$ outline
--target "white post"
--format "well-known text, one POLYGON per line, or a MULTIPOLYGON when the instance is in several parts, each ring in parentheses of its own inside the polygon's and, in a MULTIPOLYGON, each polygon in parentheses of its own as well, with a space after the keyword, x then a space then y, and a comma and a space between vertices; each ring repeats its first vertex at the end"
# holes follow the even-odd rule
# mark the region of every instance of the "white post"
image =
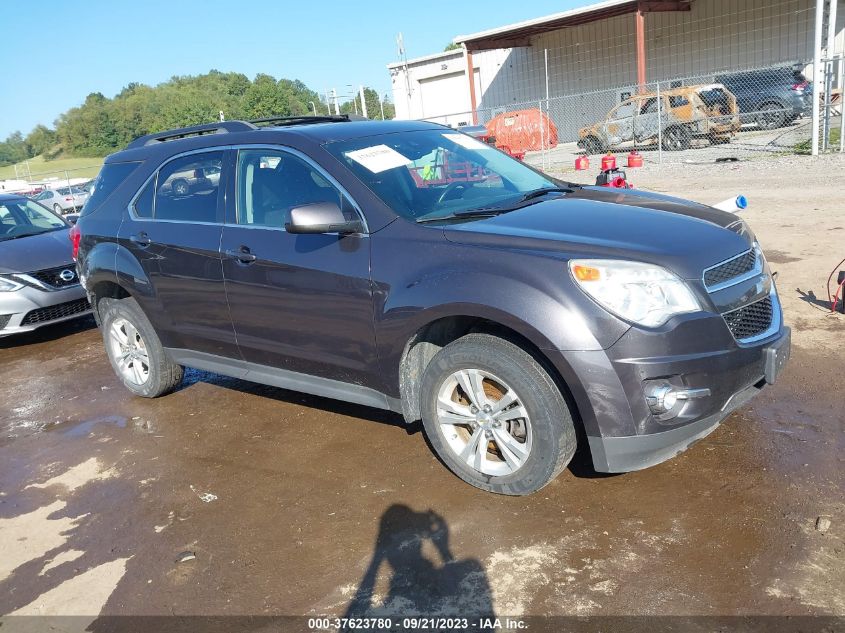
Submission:
POLYGON ((546 109, 548 112, 549 102, 549 78, 548 55, 548 50, 547 47, 544 51, 545 78, 545 89, 546 105, 546 109))
POLYGON ((380 93, 379 94, 379 101, 381 116, 381 120, 385 120, 384 114, 383 99, 380 93))
POLYGON ((820 112, 820 100, 824 79, 821 60, 822 42, 822 33, 824 13, 824 7, 826 0, 816 0, 813 63, 813 89, 812 100, 811 153, 814 157, 819 155, 820 112))
MULTIPOLYGON (((845 153, 845 102, 840 102, 840 142, 839 149, 840 153, 845 153)), ((840 86, 845 85, 844 78, 845 80, 845 54, 844 52, 840 60, 841 67, 840 70, 840 86)))
POLYGON ((365 99, 365 90, 363 85, 359 85, 359 91, 362 108, 362 115, 366 118, 368 118, 368 113, 366 104, 365 99))
MULTIPOLYGON (((67 184, 69 193, 71 197, 72 203, 74 207, 76 206, 75 201, 75 196, 69 179, 69 175, 67 170, 65 170, 66 184, 67 184)), ((75 212, 75 207, 74 210, 75 212)))
POLYGON ((658 164, 662 165, 663 152, 662 143, 663 139, 662 102, 660 91, 660 82, 657 80, 656 85, 657 113, 658 115, 657 119, 658 125, 658 164))
POLYGON ((334 105, 335 115, 339 115, 340 114, 339 110, 339 106, 338 102, 337 93, 335 88, 332 89, 332 94, 334 101, 334 105))

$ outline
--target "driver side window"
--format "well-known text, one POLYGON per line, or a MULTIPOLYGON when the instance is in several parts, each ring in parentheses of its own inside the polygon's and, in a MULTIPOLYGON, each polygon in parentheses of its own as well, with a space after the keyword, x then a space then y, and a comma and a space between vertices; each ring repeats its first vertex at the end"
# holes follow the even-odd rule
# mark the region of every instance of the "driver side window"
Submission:
POLYGON ((344 209, 343 194, 323 176, 319 170, 306 161, 288 152, 280 150, 257 149, 239 151, 237 173, 237 224, 281 228, 285 227, 291 209, 311 204, 331 202, 344 209))

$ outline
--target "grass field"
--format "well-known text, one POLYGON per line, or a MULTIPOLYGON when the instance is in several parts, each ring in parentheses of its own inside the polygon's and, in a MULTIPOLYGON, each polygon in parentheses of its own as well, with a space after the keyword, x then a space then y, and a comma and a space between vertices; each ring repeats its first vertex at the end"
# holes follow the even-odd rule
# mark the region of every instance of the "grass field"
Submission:
MULTIPOLYGON (((35 181, 52 177, 65 178, 65 170, 69 178, 87 178, 94 177, 98 172, 103 162, 102 158, 91 157, 87 158, 64 158, 47 161, 40 156, 27 160, 28 166, 21 162, 17 166, 17 178, 28 179, 29 173, 35 181)), ((16 178, 15 165, 0 167, 0 180, 16 178)))

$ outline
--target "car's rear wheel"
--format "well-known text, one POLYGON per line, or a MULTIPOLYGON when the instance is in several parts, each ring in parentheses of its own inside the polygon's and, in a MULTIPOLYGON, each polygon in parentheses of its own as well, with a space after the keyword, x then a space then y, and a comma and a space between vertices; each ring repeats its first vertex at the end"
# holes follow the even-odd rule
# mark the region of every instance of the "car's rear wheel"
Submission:
POLYGON ((172 391, 182 380, 183 368, 169 360, 154 329, 136 301, 132 298, 120 299, 102 299, 99 306, 103 335, 108 356, 114 371, 128 389, 137 395, 150 398, 156 397, 172 391))
POLYGON ((663 134, 663 149, 669 151, 680 151, 688 149, 691 144, 691 134, 687 128, 678 126, 674 126, 665 130, 663 134))
POLYGON ((785 125, 787 120, 787 114, 782 104, 772 102, 761 105, 758 109, 758 113, 756 119, 757 124, 761 129, 768 130, 776 129, 785 125))
POLYGON ((556 477, 570 461, 576 449, 576 435, 570 411, 554 380, 532 356, 517 346, 500 338, 483 334, 469 334, 447 345, 432 358, 423 376, 421 396, 421 412, 427 437, 441 460, 461 479, 481 489, 506 495, 526 495, 541 489, 556 477))
POLYGON ((584 138, 583 143, 583 148, 587 155, 600 154, 603 150, 603 146, 599 139, 595 136, 591 135, 584 138))
POLYGON ((62 213, 62 207, 58 204, 54 204, 53 207, 54 213, 58 214, 56 215, 61 215, 62 213))

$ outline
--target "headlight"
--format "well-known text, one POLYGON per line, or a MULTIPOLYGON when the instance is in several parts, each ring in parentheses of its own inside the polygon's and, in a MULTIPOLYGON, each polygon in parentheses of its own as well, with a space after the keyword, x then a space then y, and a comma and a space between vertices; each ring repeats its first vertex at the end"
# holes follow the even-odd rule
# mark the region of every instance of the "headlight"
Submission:
POLYGON ((664 268, 644 263, 615 260, 572 260, 569 265, 571 273, 577 284, 592 298, 607 310, 622 318, 647 327, 658 327, 674 315, 699 311, 702 307, 685 282, 664 268))
POLYGON ((19 283, 6 278, 0 276, 0 292, 8 292, 15 291, 23 287, 23 285, 19 283))

